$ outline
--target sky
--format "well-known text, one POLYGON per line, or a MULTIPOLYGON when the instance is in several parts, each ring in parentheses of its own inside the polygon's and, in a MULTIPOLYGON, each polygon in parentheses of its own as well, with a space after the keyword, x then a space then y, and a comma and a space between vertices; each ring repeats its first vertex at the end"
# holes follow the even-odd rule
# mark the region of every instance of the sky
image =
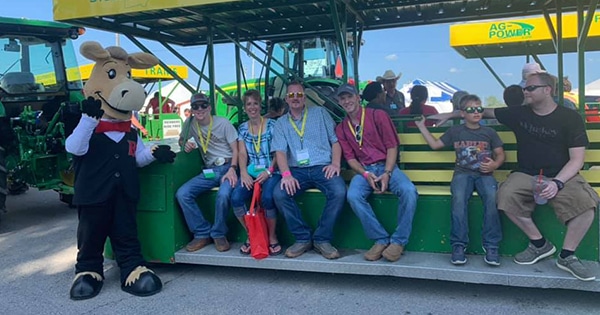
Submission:
MULTIPOLYGON (((417 26, 375 31, 367 31, 362 35, 365 42, 362 48, 359 64, 360 80, 372 80, 389 69, 402 74, 398 84, 398 89, 415 79, 447 82, 461 89, 478 95, 483 99, 493 95, 501 100, 503 89, 479 59, 466 59, 449 46, 449 24, 438 24, 427 26, 417 26)), ((13 2, 10 7, 3 6, 0 16, 47 20, 53 20, 52 7, 52 0, 21 0, 13 2)), ((219 86, 235 81, 234 48, 231 44, 216 46, 215 51, 216 81, 219 86)), ((488 62, 506 84, 517 84, 521 79, 521 69, 526 60, 524 56, 514 57, 488 58, 488 62)), ((76 50, 83 41, 91 40, 97 41, 106 46, 114 45, 116 41, 115 34, 87 28, 86 34, 75 41, 76 50)), ((587 52, 586 57, 586 83, 596 80, 600 75, 596 70, 600 62, 600 55, 596 52, 587 52)), ((565 54, 564 74, 570 77, 575 90, 578 86, 576 54, 565 54)), ((142 40, 145 45, 159 58, 168 64, 183 64, 161 46, 142 40)), ((194 64, 201 67, 205 49, 194 47, 180 47, 176 48, 194 64)), ((557 74, 557 59, 555 55, 541 55, 540 59, 550 73, 557 74)), ((126 38, 120 35, 120 43, 129 53, 140 50, 126 38)), ((250 58, 244 56, 243 63, 249 77, 252 72, 252 63, 250 58)), ((259 63, 255 63, 254 72, 257 77, 262 69, 259 63)), ((189 81, 194 87, 197 83, 197 76, 191 75, 189 81)), ((79 65, 91 62, 78 55, 79 65)))

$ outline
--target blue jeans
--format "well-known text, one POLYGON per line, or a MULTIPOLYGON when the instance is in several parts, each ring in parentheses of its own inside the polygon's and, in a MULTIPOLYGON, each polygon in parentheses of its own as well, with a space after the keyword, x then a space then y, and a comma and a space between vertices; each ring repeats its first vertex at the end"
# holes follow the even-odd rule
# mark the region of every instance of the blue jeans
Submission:
POLYGON ((343 207, 346 193, 346 187, 343 179, 339 176, 335 176, 330 179, 326 179, 323 170, 323 165, 315 166, 299 168, 297 167, 291 168, 291 172, 295 179, 297 179, 300 185, 300 189, 296 191, 296 195, 290 195, 279 185, 276 186, 273 193, 275 202, 279 210, 283 213, 290 231, 293 235, 298 243, 307 243, 311 241, 311 230, 304 220, 300 209, 294 200, 295 196, 300 194, 306 190, 315 187, 325 194, 326 199, 326 203, 319 222, 313 236, 314 243, 327 243, 331 241, 333 237, 333 229, 337 218, 343 207))
POLYGON ((180 205, 189 229, 193 234, 195 238, 205 238, 209 237, 216 238, 220 238, 225 237, 228 229, 226 223, 227 216, 230 206, 230 196, 233 188, 228 180, 220 183, 221 178, 226 174, 230 167, 229 163, 213 168, 216 177, 209 179, 204 177, 204 173, 199 174, 188 181, 179 188, 176 193, 176 197, 180 205), (201 210, 196 202, 197 197, 201 194, 210 190, 215 187, 219 187, 216 199, 215 210, 215 220, 212 226, 204 217, 201 210))
POLYGON ((460 245, 465 246, 469 243, 468 230, 469 232, 468 219, 468 202, 475 189, 481 198, 484 207, 482 237, 483 245, 486 248, 498 248, 500 242, 502 238, 502 233, 500 219, 496 204, 496 200, 497 182, 492 175, 487 175, 460 173, 455 172, 451 183, 452 203, 452 225, 450 239, 452 245, 460 245))
MULTIPOLYGON (((397 222, 397 226, 391 238, 387 232, 378 220, 374 213, 372 208, 367 201, 368 197, 373 191, 367 180, 361 175, 356 175, 352 178, 347 195, 347 199, 352 209, 361 222, 368 238, 375 241, 375 243, 380 244, 396 243, 405 246, 408 242, 412 228, 412 223, 417 204, 418 194, 415 186, 410 180, 398 167, 394 167, 391 177, 389 181, 388 190, 398 197, 397 222)), ((365 166, 366 170, 378 176, 384 173, 385 167, 384 163, 379 165, 365 166)))
MULTIPOLYGON (((279 183, 282 175, 276 174, 272 174, 274 175, 262 183, 261 188, 261 204, 264 209, 266 218, 276 218, 277 212, 273 196, 273 191, 279 183)), ((231 196, 231 202, 235 216, 239 218, 243 217, 248 210, 246 202, 252 197, 253 189, 249 190, 243 186, 240 180, 234 189, 231 196)))

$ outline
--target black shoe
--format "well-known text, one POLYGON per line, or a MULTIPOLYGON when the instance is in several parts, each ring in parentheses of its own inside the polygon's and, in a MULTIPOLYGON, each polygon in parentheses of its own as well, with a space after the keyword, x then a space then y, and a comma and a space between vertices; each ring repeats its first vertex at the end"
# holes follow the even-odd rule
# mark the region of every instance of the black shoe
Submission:
POLYGON ((159 277, 155 275, 153 271, 142 266, 140 266, 131 272, 124 284, 121 285, 122 290, 133 295, 140 296, 150 296, 155 294, 161 291, 162 287, 162 283, 159 277))
POLYGON ((103 285, 102 277, 98 274, 93 272, 87 272, 83 273, 79 273, 76 277, 71 287, 70 292, 70 298, 73 300, 83 300, 92 298, 98 295, 103 285))

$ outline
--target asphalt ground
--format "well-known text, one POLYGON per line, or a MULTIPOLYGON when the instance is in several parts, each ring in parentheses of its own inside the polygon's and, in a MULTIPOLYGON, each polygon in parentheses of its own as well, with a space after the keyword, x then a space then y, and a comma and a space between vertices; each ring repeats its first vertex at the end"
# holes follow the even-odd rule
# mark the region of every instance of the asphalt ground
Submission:
POLYGON ((534 289, 398 278, 247 269, 193 265, 156 265, 152 267, 164 282, 163 291, 155 296, 143 298, 130 295, 120 290, 118 269, 113 261, 105 262, 105 285, 97 297, 84 301, 71 301, 68 292, 74 275, 77 217, 76 211, 59 202, 56 192, 41 192, 31 189, 26 194, 8 197, 9 212, 3 215, 0 229, 0 314, 240 314, 244 313, 287 314, 482 314, 596 314, 600 308, 600 295, 588 292, 542 289, 534 289))

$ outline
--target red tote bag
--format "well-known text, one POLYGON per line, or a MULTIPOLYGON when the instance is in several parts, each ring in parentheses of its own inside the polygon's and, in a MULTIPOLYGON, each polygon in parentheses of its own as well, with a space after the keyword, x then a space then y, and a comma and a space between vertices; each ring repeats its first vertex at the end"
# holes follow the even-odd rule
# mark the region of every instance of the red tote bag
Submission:
POLYGON ((251 250, 251 256, 257 259, 263 259, 269 256, 269 252, 268 248, 269 244, 268 236, 268 232, 264 209, 260 206, 261 186, 259 183, 255 183, 252 199, 249 211, 244 216, 244 220, 246 224, 251 250))

